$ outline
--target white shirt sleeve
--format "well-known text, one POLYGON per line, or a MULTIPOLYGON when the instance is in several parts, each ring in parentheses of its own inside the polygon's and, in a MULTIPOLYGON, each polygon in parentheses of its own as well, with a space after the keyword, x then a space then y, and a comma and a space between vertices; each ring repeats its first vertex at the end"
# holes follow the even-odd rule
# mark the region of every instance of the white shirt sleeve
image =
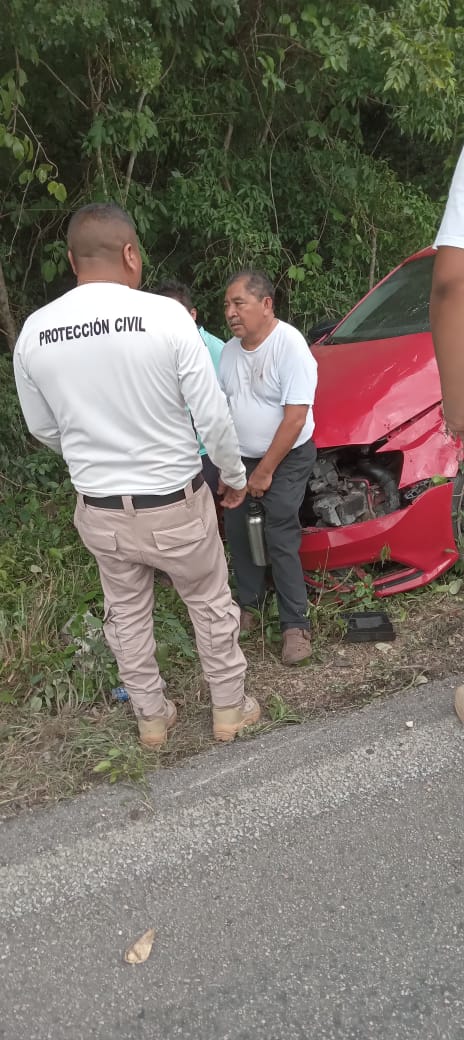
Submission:
POLYGON ((246 471, 241 459, 238 440, 225 397, 219 385, 211 358, 193 322, 190 336, 184 329, 181 335, 174 338, 177 349, 177 366, 179 382, 182 394, 193 418, 196 431, 200 436, 212 461, 219 468, 223 482, 234 489, 242 489, 246 483, 246 471))
POLYGON ((444 246, 451 246, 464 249, 464 148, 459 158, 452 181, 444 214, 435 242, 435 247, 444 246))
POLYGON ((20 352, 21 336, 16 346, 13 361, 15 379, 18 395, 28 430, 36 439, 56 453, 61 454, 61 441, 59 429, 54 415, 39 389, 35 386, 25 370, 20 352))
POLYGON ((279 372, 281 384, 281 405, 305 405, 312 406, 314 402, 317 380, 317 364, 304 339, 301 337, 290 340, 281 356, 279 367, 279 372))

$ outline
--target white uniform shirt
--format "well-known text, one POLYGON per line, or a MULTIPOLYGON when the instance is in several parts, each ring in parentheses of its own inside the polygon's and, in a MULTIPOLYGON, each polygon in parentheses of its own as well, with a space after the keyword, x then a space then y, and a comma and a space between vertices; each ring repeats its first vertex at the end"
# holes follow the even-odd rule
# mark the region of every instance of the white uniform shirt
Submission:
POLYGON ((219 368, 219 382, 226 395, 238 437, 242 457, 261 458, 267 451, 284 416, 284 405, 309 405, 305 424, 293 447, 298 447, 310 438, 314 429, 314 424, 312 407, 317 383, 317 364, 304 338, 297 329, 280 320, 274 329, 258 348, 248 351, 243 348, 239 339, 235 337, 227 342, 222 352, 219 368))
POLYGON ((452 181, 444 214, 437 237, 434 243, 435 247, 442 246, 450 246, 464 248, 464 148, 459 158, 452 181))
POLYGON ((38 440, 63 455, 69 469, 72 483, 78 491, 96 497, 117 494, 167 494, 185 487, 201 469, 197 441, 186 405, 214 463, 219 467, 224 483, 236 488, 245 486, 245 473, 233 424, 212 363, 192 318, 178 302, 113 283, 92 283, 78 287, 32 314, 24 325, 15 348, 14 365, 18 393, 28 428, 38 440))

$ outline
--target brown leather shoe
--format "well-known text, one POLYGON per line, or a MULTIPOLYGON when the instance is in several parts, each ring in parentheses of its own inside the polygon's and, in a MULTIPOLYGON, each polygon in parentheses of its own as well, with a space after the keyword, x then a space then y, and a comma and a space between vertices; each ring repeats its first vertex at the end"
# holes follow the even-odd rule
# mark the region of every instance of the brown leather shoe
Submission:
POLYGON ((161 716, 151 719, 137 718, 140 744, 147 748, 156 749, 166 743, 168 736, 168 731, 175 725, 177 718, 177 711, 176 707, 172 701, 167 700, 168 712, 168 716, 161 716))
POLYGON ((301 666, 309 663, 311 652, 310 634, 308 630, 299 628, 290 628, 283 631, 282 663, 285 665, 297 665, 301 666))
POLYGON ((260 706, 255 698, 251 697, 245 696, 241 705, 229 708, 221 708, 213 707, 213 731, 215 740, 220 741, 231 741, 246 727, 258 722, 261 714, 260 706))
POLYGON ((240 609, 240 634, 247 634, 253 632, 259 626, 259 618, 257 614, 251 611, 244 609, 240 609))
POLYGON ((464 685, 461 685, 456 688, 455 693, 454 705, 455 711, 461 723, 464 723, 464 685))

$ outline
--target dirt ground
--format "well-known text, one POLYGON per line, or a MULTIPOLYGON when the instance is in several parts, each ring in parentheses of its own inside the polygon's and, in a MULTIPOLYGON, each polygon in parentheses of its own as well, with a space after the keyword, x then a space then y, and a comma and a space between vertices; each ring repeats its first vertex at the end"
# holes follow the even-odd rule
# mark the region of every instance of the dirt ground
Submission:
MULTIPOLYGON (((347 642, 341 629, 339 611, 320 606, 313 610, 313 655, 308 668, 287 669, 280 664, 280 642, 269 643, 269 630, 255 633, 242 644, 248 660, 247 691, 258 697, 263 709, 262 723, 242 740, 287 723, 300 723, 352 708, 379 697, 420 686, 431 680, 460 673, 464 657, 464 595, 450 593, 451 584, 436 584, 420 592, 377 602, 377 608, 388 612, 396 634, 394 642, 358 644, 347 642)), ((136 724, 128 706, 103 695, 92 705, 80 705, 55 717, 28 713, 9 706, 4 709, 0 740, 0 816, 7 817, 19 811, 71 796, 101 781, 138 783, 143 799, 143 783, 149 773, 200 752, 212 744, 210 703, 198 664, 194 661, 171 676, 168 690, 178 707, 179 721, 166 747, 156 753, 143 751, 138 744, 136 724)))
POLYGON ((314 638, 312 663, 309 668, 289 670, 281 666, 277 647, 274 652, 258 638, 245 647, 249 662, 249 689, 264 701, 276 691, 305 716, 343 709, 385 695, 419 686, 427 681, 464 671, 464 597, 450 595, 448 591, 432 587, 419 594, 411 595, 406 603, 394 599, 378 602, 377 609, 387 612, 392 621, 396 637, 394 641, 358 644, 349 642, 340 634, 314 638))

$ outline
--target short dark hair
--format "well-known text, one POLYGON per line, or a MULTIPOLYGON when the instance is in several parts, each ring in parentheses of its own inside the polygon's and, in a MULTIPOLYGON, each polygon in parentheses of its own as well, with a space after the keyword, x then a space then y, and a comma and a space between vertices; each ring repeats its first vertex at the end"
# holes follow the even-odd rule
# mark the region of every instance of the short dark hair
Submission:
POLYGON ((260 270, 248 269, 243 269, 236 272, 228 279, 226 287, 228 288, 238 280, 244 279, 247 291, 261 300, 265 297, 270 297, 274 304, 275 290, 273 284, 265 272, 260 270))
POLYGON ((78 234, 81 226, 89 220, 124 223, 135 233, 136 231, 135 225, 130 215, 117 204, 113 202, 106 202, 104 203, 90 203, 80 208, 72 215, 68 225, 67 236, 68 244, 71 248, 72 239, 78 234))
POLYGON ((158 285, 153 291, 155 294, 174 299, 181 303, 190 312, 193 308, 193 304, 190 290, 187 285, 175 279, 166 280, 158 285))

